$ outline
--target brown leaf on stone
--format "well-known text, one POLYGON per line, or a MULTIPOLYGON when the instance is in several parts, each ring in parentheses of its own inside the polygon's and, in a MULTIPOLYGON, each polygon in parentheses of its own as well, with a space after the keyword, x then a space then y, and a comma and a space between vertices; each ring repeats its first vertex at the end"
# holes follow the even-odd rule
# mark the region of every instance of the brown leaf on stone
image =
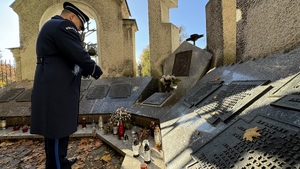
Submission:
POLYGON ((260 130, 258 127, 253 127, 255 128, 250 128, 246 130, 243 136, 243 139, 247 139, 246 140, 251 142, 254 140, 252 139, 260 136, 262 135, 257 131, 260 130))
POLYGON ((110 154, 106 155, 102 157, 101 156, 101 160, 105 161, 106 162, 110 162, 111 158, 110 154))
POLYGON ((215 111, 216 112, 212 112, 211 115, 214 116, 219 114, 219 113, 215 111))
POLYGON ((1 143, 0 146, 1 147, 5 147, 13 145, 14 143, 6 141, 5 141, 1 143))
POLYGON ((220 79, 219 75, 218 77, 217 75, 214 80, 215 81, 219 81, 220 79))

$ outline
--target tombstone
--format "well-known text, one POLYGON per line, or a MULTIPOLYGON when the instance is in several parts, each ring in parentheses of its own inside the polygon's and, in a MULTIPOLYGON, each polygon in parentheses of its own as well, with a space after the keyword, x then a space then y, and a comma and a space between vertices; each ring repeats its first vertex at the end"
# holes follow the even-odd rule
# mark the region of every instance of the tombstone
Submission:
POLYGON ((221 88, 209 98, 205 100, 195 107, 200 108, 195 112, 206 120, 209 124, 216 125, 219 121, 227 122, 233 117, 239 113, 243 110, 243 108, 247 107, 256 100, 269 91, 272 87, 264 84, 270 83, 269 81, 263 80, 254 80, 252 81, 234 81, 228 85, 225 85, 221 88))
POLYGON ((296 92, 298 93, 293 93, 289 95, 287 95, 283 97, 272 103, 270 104, 273 106, 277 106, 282 108, 286 108, 288 109, 300 111, 300 92, 296 92))
POLYGON ((165 60, 163 67, 163 71, 164 75, 171 74, 175 75, 177 77, 181 80, 177 85, 177 89, 173 91, 174 95, 173 97, 178 98, 182 97, 188 91, 193 87, 200 78, 204 76, 209 69, 212 57, 210 53, 191 44, 185 41, 165 60))
POLYGON ((31 102, 31 99, 32 89, 33 88, 29 89, 26 90, 17 97, 16 100, 18 102, 31 102))
POLYGON ((109 95, 112 98, 125 98, 130 97, 131 93, 131 88, 132 88, 130 84, 122 83, 116 83, 118 84, 113 84, 111 85, 111 89, 109 95))
POLYGON ((92 114, 105 113, 112 113, 117 109, 123 107, 124 109, 128 109, 135 105, 136 102, 150 90, 151 85, 148 84, 152 82, 153 77, 134 77, 132 78, 121 77, 117 78, 106 78, 99 80, 93 80, 90 86, 85 95, 80 102, 80 114, 87 114, 94 113, 92 114))
POLYGON ((197 160, 197 168, 209 168, 209 166, 213 166, 217 168, 255 168, 258 166, 266 167, 267 166, 276 166, 275 168, 300 168, 299 151, 299 147, 300 141, 299 136, 300 128, 296 126, 281 122, 276 119, 272 119, 268 117, 261 116, 257 116, 249 122, 242 119, 239 119, 217 135, 211 139, 205 144, 198 147, 193 147, 195 151, 191 154, 193 158, 197 160), (252 141, 246 141, 244 134, 247 129, 258 127, 260 136, 252 138, 252 141))
POLYGON ((141 103, 141 105, 148 106, 161 107, 167 102, 170 97, 171 97, 172 93, 168 92, 167 93, 165 92, 157 92, 151 95, 151 96, 141 103))
POLYGON ((273 92, 272 96, 276 97, 281 96, 281 97, 286 95, 290 93, 300 92, 300 72, 298 73, 289 79, 287 82, 274 92, 273 92))
POLYGON ((89 89, 86 95, 86 99, 89 100, 101 99, 105 98, 108 92, 109 88, 109 86, 107 85, 96 85, 96 86, 89 88, 89 89))
POLYGON ((187 51, 185 51, 175 54, 175 58, 172 73, 172 75, 177 76, 189 76, 190 67, 192 54, 193 51, 191 50, 187 51))
POLYGON ((184 98, 183 103, 184 104, 188 107, 191 108, 193 106, 195 106, 203 100, 213 92, 219 88, 220 87, 221 87, 223 82, 221 81, 217 82, 210 82, 206 84, 202 85, 198 87, 197 88, 194 92, 184 98))
POLYGON ((8 102, 15 99, 15 98, 25 90, 25 88, 11 88, 0 95, 0 102, 8 102))

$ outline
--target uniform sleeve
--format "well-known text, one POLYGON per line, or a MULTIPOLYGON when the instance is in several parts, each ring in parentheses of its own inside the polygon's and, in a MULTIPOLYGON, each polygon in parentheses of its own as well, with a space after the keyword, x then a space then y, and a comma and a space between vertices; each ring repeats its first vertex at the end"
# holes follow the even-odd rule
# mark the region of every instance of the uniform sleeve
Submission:
POLYGON ((56 35, 55 39, 58 50, 62 53, 63 57, 64 57, 71 62, 78 65, 85 73, 86 74, 90 75, 94 78, 97 79, 102 75, 102 71, 100 67, 93 61, 85 49, 83 48, 79 35, 75 26, 71 21, 66 20, 62 22, 61 23, 56 31, 56 35))

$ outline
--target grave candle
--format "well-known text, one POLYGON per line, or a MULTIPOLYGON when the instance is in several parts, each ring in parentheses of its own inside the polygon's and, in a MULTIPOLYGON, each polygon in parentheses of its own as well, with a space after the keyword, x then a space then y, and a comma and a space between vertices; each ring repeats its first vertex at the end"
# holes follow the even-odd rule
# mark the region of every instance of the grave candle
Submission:
POLYGON ((132 148, 133 152, 133 157, 138 157, 139 155, 139 142, 137 138, 133 138, 132 148))
POLYGON ((144 147, 144 162, 148 164, 149 163, 151 162, 151 155, 150 148, 147 142, 144 147))
POLYGON ((0 121, 0 125, 1 129, 6 129, 6 119, 3 117, 1 117, 0 121))
POLYGON ((82 120, 82 128, 85 129, 86 129, 86 119, 84 117, 82 120))
POLYGON ((119 135, 119 139, 124 139, 124 126, 122 121, 119 122, 118 131, 119 135))
POLYGON ((99 116, 98 124, 99 130, 103 130, 103 120, 102 116, 99 116))
POLYGON ((159 147, 161 144, 161 134, 160 129, 158 125, 157 124, 155 128, 154 135, 155 147, 159 147))

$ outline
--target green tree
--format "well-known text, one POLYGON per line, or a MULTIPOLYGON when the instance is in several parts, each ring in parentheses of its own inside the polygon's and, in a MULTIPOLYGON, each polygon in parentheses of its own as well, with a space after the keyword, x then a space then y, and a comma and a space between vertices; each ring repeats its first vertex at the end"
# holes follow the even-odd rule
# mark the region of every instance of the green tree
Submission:
MULTIPOLYGON (((143 52, 140 56, 139 58, 140 58, 139 66, 140 68, 139 67, 140 71, 140 75, 143 76, 151 76, 150 69, 150 49, 149 45, 145 48, 144 48, 143 52)), ((139 70, 138 71, 139 73, 139 70)))

